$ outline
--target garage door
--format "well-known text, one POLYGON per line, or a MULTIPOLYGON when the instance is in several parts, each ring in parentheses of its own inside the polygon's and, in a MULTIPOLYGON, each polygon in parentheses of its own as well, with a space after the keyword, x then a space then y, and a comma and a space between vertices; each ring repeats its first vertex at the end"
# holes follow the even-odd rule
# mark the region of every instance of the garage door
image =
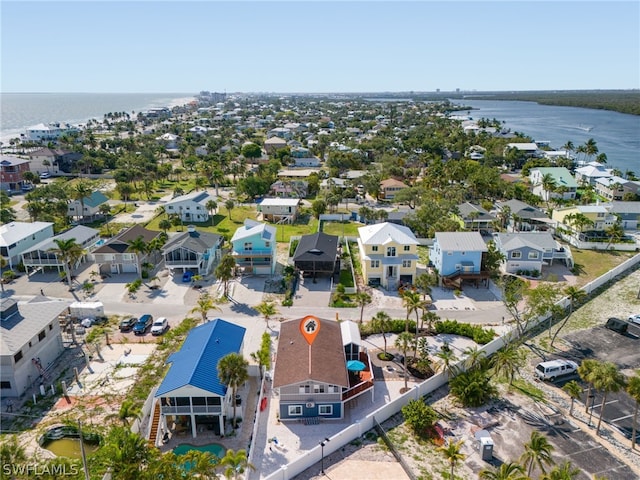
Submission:
POLYGON ((121 269, 122 273, 137 273, 137 265, 135 264, 123 264, 121 269))
POLYGON ((255 267, 255 271, 256 275, 269 275, 271 274, 271 270, 270 267, 255 267))

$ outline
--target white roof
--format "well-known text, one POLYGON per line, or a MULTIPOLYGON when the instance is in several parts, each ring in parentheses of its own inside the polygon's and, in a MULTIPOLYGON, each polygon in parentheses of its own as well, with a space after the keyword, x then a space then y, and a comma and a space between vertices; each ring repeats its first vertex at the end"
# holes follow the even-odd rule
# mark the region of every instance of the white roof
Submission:
POLYGON ((359 227, 358 230, 359 236, 363 244, 374 245, 382 245, 391 242, 395 242, 404 245, 419 244, 413 232, 407 227, 387 222, 383 223, 359 227))
POLYGON ((99 234, 99 230, 82 225, 78 225, 67 231, 44 240, 22 253, 25 254, 34 251, 47 251, 58 247, 57 246, 54 240, 62 240, 75 239, 76 243, 82 246, 86 241, 99 234))
POLYGON ((535 143, 509 143, 507 146, 510 148, 515 148, 518 150, 530 151, 531 150, 538 150, 539 146, 535 143))
POLYGON ((211 199, 215 200, 215 197, 211 195, 205 191, 194 191, 194 192, 176 197, 165 204, 165 206, 170 205, 174 205, 183 202, 188 201, 192 201, 199 204, 204 205, 211 199))
POLYGON ((28 236, 39 232, 53 226, 53 223, 49 222, 13 222, 0 226, 0 246, 7 246, 12 245, 18 241, 23 239, 28 236))
POLYGON ((272 226, 249 219, 246 219, 243 226, 238 228, 235 232, 230 242, 232 242, 246 238, 252 237, 259 234, 264 239, 267 241, 275 241, 276 235, 276 228, 272 226))
POLYGON ((350 344, 362 345, 361 338, 358 326, 355 322, 348 320, 340 323, 341 333, 343 346, 350 344))
POLYGON ((284 198, 266 198, 261 201, 260 206, 296 206, 300 203, 300 199, 284 198))
POLYGON ((442 250, 461 251, 479 251, 483 252, 487 251, 487 246, 479 232, 436 232, 435 237, 442 250))

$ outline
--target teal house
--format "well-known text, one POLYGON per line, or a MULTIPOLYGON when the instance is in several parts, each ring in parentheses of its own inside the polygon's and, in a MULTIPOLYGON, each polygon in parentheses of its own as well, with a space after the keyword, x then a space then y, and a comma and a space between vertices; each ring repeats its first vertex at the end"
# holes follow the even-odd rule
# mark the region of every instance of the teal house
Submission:
POLYGON ((235 260, 237 266, 243 274, 267 275, 271 275, 275 273, 276 260, 276 228, 267 224, 258 222, 250 219, 246 219, 243 226, 238 228, 231 239, 232 249, 231 253, 235 260))

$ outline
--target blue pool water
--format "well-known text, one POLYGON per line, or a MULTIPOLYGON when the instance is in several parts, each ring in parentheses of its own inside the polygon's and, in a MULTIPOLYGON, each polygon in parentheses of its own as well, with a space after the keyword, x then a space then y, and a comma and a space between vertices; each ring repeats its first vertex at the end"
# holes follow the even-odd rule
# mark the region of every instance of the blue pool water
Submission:
MULTIPOLYGON (((212 444, 200 446, 196 446, 189 444, 181 444, 174 448, 173 451, 176 455, 183 455, 187 453, 192 450, 196 450, 210 453, 220 458, 224 457, 226 452, 226 448, 219 444, 212 444)), ((190 462, 186 462, 183 466, 186 471, 189 471, 191 467, 190 462)))
POLYGON ((97 241, 95 245, 98 246, 100 246, 104 244, 105 242, 105 240, 103 239, 101 239, 97 241))

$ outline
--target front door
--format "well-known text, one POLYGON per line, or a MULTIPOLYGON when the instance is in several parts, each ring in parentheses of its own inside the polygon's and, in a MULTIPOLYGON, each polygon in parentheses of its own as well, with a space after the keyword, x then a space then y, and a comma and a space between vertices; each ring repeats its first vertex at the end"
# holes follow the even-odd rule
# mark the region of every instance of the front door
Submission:
POLYGON ((117 274, 119 273, 118 268, 118 264, 111 264, 111 273, 113 274, 117 274))

